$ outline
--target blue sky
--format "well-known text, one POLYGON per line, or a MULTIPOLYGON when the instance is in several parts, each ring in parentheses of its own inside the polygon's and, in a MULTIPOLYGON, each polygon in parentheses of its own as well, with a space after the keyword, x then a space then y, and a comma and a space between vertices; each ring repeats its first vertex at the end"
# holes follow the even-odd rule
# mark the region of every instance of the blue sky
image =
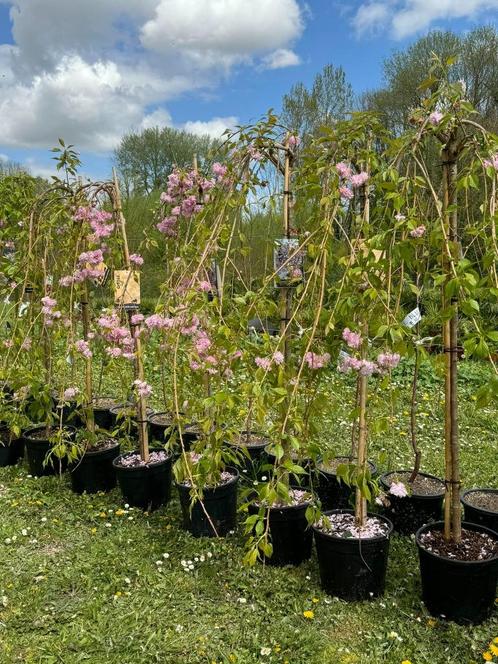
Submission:
POLYGON ((498 15, 498 0, 315 0, 305 3, 300 0, 105 0, 0 0, 0 159, 13 159, 29 166, 34 173, 48 174, 52 167, 48 150, 60 135, 81 149, 85 173, 95 178, 106 177, 110 171, 112 149, 125 131, 162 123, 216 135, 225 127, 258 119, 270 107, 279 110, 282 96, 298 81, 309 84, 326 63, 343 66, 356 93, 382 84, 382 61, 395 50, 403 48, 431 29, 450 29, 460 33, 481 24, 495 23, 498 15))

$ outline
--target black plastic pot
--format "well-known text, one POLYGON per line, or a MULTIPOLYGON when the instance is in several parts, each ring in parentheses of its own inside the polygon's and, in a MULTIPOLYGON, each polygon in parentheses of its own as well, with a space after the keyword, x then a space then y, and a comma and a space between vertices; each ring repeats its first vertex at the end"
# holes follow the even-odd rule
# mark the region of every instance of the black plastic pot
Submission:
MULTIPOLYGON (((386 536, 367 539, 346 539, 324 532, 315 526, 313 528, 319 565, 321 584, 323 590, 329 594, 347 601, 362 601, 384 594, 390 536, 393 530, 393 525, 390 520, 382 516, 374 515, 389 526, 389 531, 386 536)), ((325 515, 340 514, 354 514, 353 510, 332 510, 324 513, 325 515)))
MULTIPOLYGON (((316 483, 316 491, 321 502, 322 510, 343 509, 349 509, 354 501, 355 488, 349 486, 344 482, 339 480, 334 472, 327 471, 320 468, 318 470, 318 479, 316 483)), ((374 463, 369 461, 369 466, 372 477, 377 474, 377 469, 374 463)), ((347 464, 352 462, 351 457, 334 457, 343 463, 347 464)))
MULTIPOLYGON (((151 463, 145 466, 133 467, 125 467, 120 465, 120 460, 131 453, 126 453, 115 458, 112 463, 115 470, 118 482, 125 502, 132 506, 148 511, 153 511, 169 501, 171 496, 172 466, 172 455, 165 460, 157 463, 151 463)), ((150 452, 165 451, 159 448, 151 448, 150 452)))
MULTIPOLYGON (((445 527, 443 521, 422 526, 415 535, 419 554, 423 601, 426 607, 433 616, 442 617, 463 624, 479 624, 490 616, 494 606, 498 576, 498 555, 491 559, 480 561, 460 561, 442 557, 424 549, 420 540, 421 535, 430 530, 441 530, 445 527)), ((497 539, 497 533, 476 524, 463 522, 462 527, 468 530, 484 532, 497 539)))
POLYGON ((167 441, 166 434, 169 429, 169 435, 175 427, 174 422, 174 418, 172 414, 167 412, 153 412, 148 417, 148 427, 151 440, 153 440, 159 443, 163 444, 167 441), (166 416, 169 421, 167 422, 155 420, 160 416, 166 416))
POLYGON ((95 425, 101 429, 109 431, 114 428, 116 420, 110 410, 112 408, 120 405, 119 402, 111 397, 96 397, 93 402, 93 408, 95 425), (108 405, 112 401, 114 405, 108 405))
MULTIPOLYGON (((277 566, 293 565, 297 566, 311 557, 313 534, 306 517, 306 511, 310 503, 306 502, 302 504, 268 508, 269 528, 270 539, 273 549, 272 557, 265 557, 266 564, 277 566)), ((251 505, 248 513, 253 514, 260 510, 257 506, 251 505)))
POLYGON ((389 493, 390 483, 385 479, 390 475, 411 474, 411 470, 401 470, 383 474, 380 478, 380 483, 383 489, 387 494, 390 505, 384 509, 385 515, 392 521, 395 531, 399 533, 408 535, 414 533, 425 524, 437 522, 441 517, 442 508, 444 497, 444 483, 441 479, 429 474, 423 473, 419 473, 420 476, 429 477, 439 482, 441 487, 441 493, 436 495, 411 495, 401 498, 393 495, 389 493))
POLYGON ((236 464, 241 475, 241 479, 246 479, 250 481, 258 480, 265 474, 261 467, 269 463, 266 451, 269 441, 262 435, 256 432, 249 432, 249 437, 253 437, 258 439, 258 443, 246 444, 244 440, 248 432, 244 431, 241 434, 241 440, 237 443, 229 443, 234 451, 238 452, 238 460, 236 464))
POLYGON ((203 489, 202 506, 198 499, 192 506, 191 488, 181 483, 176 483, 179 495, 183 519, 183 526, 195 537, 202 537, 225 536, 231 531, 236 529, 237 523, 237 494, 239 474, 234 467, 225 469, 233 474, 233 479, 226 483, 217 487, 203 489))
MULTIPOLYGON (((66 470, 68 465, 67 456, 61 459, 55 458, 52 454, 45 464, 47 456, 53 445, 47 438, 32 436, 33 433, 45 429, 45 425, 41 424, 30 428, 22 433, 22 437, 25 447, 29 469, 31 474, 39 477, 60 474, 66 470)), ((74 427, 65 427, 65 429, 74 435, 74 427)))
POLYGON ((470 504, 467 499, 470 493, 490 493, 498 496, 498 489, 492 489, 486 488, 484 489, 471 489, 464 492, 461 497, 461 501, 464 506, 465 521, 481 525, 497 533, 498 533, 498 512, 485 509, 470 504))
POLYGON ((24 456, 24 441, 22 437, 10 439, 7 427, 0 425, 0 467, 4 467, 14 465, 24 456))
MULTIPOLYGON (((293 459, 293 463, 294 463, 300 466, 304 469, 305 473, 299 474, 289 473, 289 483, 291 487, 303 489, 301 488, 309 489, 314 487, 314 463, 312 459, 306 458, 302 459, 293 459)), ((267 465, 273 467, 268 469, 270 473, 276 462, 276 458, 271 450, 271 446, 266 447, 267 465)))
POLYGON ((120 445, 117 441, 113 446, 105 449, 93 451, 91 448, 71 467, 71 480, 72 490, 77 493, 88 493, 107 492, 113 489, 116 485, 116 474, 113 465, 113 460, 120 454, 120 445))

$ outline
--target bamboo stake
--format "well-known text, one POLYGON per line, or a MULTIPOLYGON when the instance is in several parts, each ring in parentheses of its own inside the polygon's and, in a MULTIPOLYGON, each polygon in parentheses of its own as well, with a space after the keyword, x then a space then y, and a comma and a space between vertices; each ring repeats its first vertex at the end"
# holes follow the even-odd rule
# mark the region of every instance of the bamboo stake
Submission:
MULTIPOLYGON (((86 424, 87 428, 91 433, 95 433, 95 423, 93 405, 93 385, 92 362, 92 357, 85 357, 85 406, 86 424)), ((81 304, 83 332, 83 338, 88 343, 90 327, 88 293, 88 285, 83 281, 81 304)))
MULTIPOLYGON (((139 433, 139 449, 141 458, 146 464, 149 460, 149 452, 147 422, 146 418, 147 408, 146 398, 139 394, 137 401, 138 431, 139 433)), ((116 172, 113 167, 114 199, 114 207, 120 228, 123 242, 123 253, 126 269, 131 271, 131 266, 129 250, 126 229, 126 222, 122 210, 120 191, 116 172)), ((131 333, 135 343, 135 373, 138 381, 144 382, 144 378, 143 355, 140 336, 140 324, 133 324, 132 319, 133 311, 127 311, 131 333)))
MULTIPOLYGON (((287 369, 289 365, 290 355, 290 328, 289 324, 292 304, 292 290, 289 286, 280 287, 280 335, 283 340, 284 365, 287 369)), ((285 142, 284 173, 283 210, 283 221, 285 237, 290 239, 290 204, 291 158, 289 142, 289 134, 285 142)), ((279 468, 278 479, 288 485, 289 478, 287 473, 282 472, 282 468, 286 462, 291 460, 290 453, 290 449, 286 437, 286 427, 284 423, 282 430, 282 439, 283 454, 279 468)))

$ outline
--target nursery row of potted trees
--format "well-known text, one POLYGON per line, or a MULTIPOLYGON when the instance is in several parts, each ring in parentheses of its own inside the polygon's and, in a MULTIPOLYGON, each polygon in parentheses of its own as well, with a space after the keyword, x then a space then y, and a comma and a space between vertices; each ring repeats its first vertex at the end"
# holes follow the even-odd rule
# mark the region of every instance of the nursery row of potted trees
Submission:
MULTIPOLYGON (((248 563, 298 564, 310 556, 314 531, 323 588, 347 600, 379 595, 384 587, 389 541, 393 529, 417 533, 424 600, 430 612, 463 621, 482 621, 492 609, 498 571, 498 533, 481 524, 496 525, 496 491, 479 490, 465 496, 467 521, 461 522, 457 383, 460 321, 465 317, 465 354, 491 357, 492 377, 479 394, 481 402, 495 397, 498 383, 491 354, 498 332, 486 329, 478 299, 498 294, 495 204, 497 173, 496 142, 478 124, 460 86, 442 77, 413 116, 414 129, 394 140, 371 114, 360 114, 327 130, 304 146, 273 117, 226 140, 227 166, 216 161, 208 175, 197 168, 173 171, 163 192, 154 227, 145 232, 143 244, 164 243, 163 288, 153 315, 140 313, 140 253, 130 254, 117 181, 83 184, 76 179, 78 156, 61 142, 58 164, 67 177, 37 198, 8 260, 6 285, 4 382, 1 417, 11 460, 23 439, 35 473, 68 463, 75 491, 110 490, 117 477, 126 502, 149 509, 168 501, 173 472, 186 526, 196 535, 224 535, 235 527, 240 469, 262 454, 258 481, 245 486, 243 503, 248 563), (421 472, 421 453, 416 440, 417 376, 425 344, 419 333, 421 301, 426 290, 441 289, 441 347, 445 371, 445 480, 421 472), (369 429, 382 430, 385 420, 372 420, 370 404, 388 385, 400 359, 415 357, 411 406, 414 469, 391 472, 378 479, 368 454, 369 429), (274 172, 281 183, 282 236, 275 243, 273 268, 249 285, 239 270, 250 205, 266 205, 266 188, 274 172), (351 445, 344 459, 330 459, 323 450, 318 422, 327 405, 327 378, 337 367, 353 390, 351 445), (431 176, 424 156, 436 143, 441 149, 441 173, 431 176), (103 383, 122 382, 124 399, 110 400, 101 396, 103 383), (273 333, 248 331, 249 320, 276 320, 273 333), (101 308, 109 272, 113 275, 114 305, 101 308), (467 199, 466 218, 458 219, 459 194, 467 199), (147 404, 153 397, 165 412, 154 413, 147 404), (479 237, 464 253, 461 241, 479 237), (43 423, 25 431, 27 420, 43 423), (378 501, 384 512, 367 510, 378 501), (444 522, 438 521, 444 501, 444 522), (121 453, 120 442, 132 449, 121 453)), ((1 230, 3 243, 11 230, 8 223, 1 230)))

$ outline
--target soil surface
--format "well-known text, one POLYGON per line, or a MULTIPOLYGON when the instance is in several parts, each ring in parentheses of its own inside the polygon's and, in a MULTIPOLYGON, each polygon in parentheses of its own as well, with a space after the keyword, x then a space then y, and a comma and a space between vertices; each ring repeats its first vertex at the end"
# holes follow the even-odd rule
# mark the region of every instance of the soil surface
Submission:
POLYGON ((249 435, 246 433, 239 434, 241 435, 233 441, 233 445, 238 446, 251 448, 262 447, 266 446, 269 442, 268 438, 267 438, 262 435, 255 432, 249 432, 249 435))
POLYGON ((4 445, 8 445, 12 442, 17 439, 12 436, 12 434, 7 427, 3 426, 0 425, 0 443, 4 445))
MULTIPOLYGON (((32 439, 44 442, 48 440, 48 438, 59 430, 58 428, 53 428, 49 427, 48 432, 48 437, 47 435, 47 431, 44 427, 31 431, 28 435, 28 439, 32 439)), ((65 432, 68 433, 70 432, 65 432)))
MULTIPOLYGON (((292 506, 296 506, 311 503, 311 497, 309 492, 298 489, 294 489, 290 488, 289 491, 290 502, 277 501, 270 505, 271 508, 283 508, 292 506)), ((259 507, 263 503, 255 502, 253 503, 259 507)), ((268 504, 264 503, 264 507, 268 507, 268 504)))
POLYGON ((411 495, 420 496, 436 496, 444 494, 444 483, 440 480, 425 476, 419 473, 412 484, 409 483, 411 472, 393 472, 393 473, 383 478, 389 485, 395 482, 402 482, 409 490, 411 495))
MULTIPOLYGON (((348 457, 335 457, 326 462, 319 463, 318 469, 330 474, 335 474, 339 465, 344 464, 355 463, 355 460, 348 457)), ((372 473, 375 470, 374 465, 370 462, 368 462, 372 473)))
POLYGON ((367 517, 364 527, 359 528, 355 523, 355 516, 352 514, 339 514, 326 515, 322 517, 316 525, 323 532, 344 539, 373 539, 387 536, 389 532, 389 526, 383 521, 375 517, 367 517))
POLYGON ((117 465, 126 468, 134 468, 143 467, 155 464, 160 463, 167 460, 169 456, 165 451, 155 451, 150 453, 149 457, 149 461, 146 463, 141 459, 140 454, 136 453, 127 454, 120 459, 117 465))
POLYGON ((460 543, 448 542, 444 539, 444 532, 439 530, 428 531, 422 534, 420 538, 420 542, 425 550, 445 558, 463 561, 477 561, 490 559, 498 555, 498 538, 494 538, 484 533, 470 530, 462 529, 462 539, 460 543))
MULTIPOLYGON (((227 484, 232 481, 235 475, 227 471, 223 471, 221 474, 220 481, 216 484, 211 485, 207 485, 203 488, 210 489, 219 487, 227 484)), ((191 487, 192 483, 188 480, 183 480, 180 484, 187 487, 191 487)))
POLYGON ((121 405, 119 401, 111 397, 99 397, 94 399, 92 403, 93 408, 97 410, 108 410, 117 407, 121 405))
POLYGON ((101 439, 97 441, 95 445, 86 449, 85 455, 94 454, 117 446, 119 442, 115 439, 111 438, 104 438, 106 439, 101 439))
POLYGON ((493 492, 476 491, 469 493, 465 496, 465 502, 476 508, 498 513, 498 489, 493 492))
POLYGON ((154 413, 148 418, 150 423, 156 424, 158 425, 162 425, 166 427, 172 426, 174 422, 174 418, 173 414, 164 412, 166 413, 154 413))

